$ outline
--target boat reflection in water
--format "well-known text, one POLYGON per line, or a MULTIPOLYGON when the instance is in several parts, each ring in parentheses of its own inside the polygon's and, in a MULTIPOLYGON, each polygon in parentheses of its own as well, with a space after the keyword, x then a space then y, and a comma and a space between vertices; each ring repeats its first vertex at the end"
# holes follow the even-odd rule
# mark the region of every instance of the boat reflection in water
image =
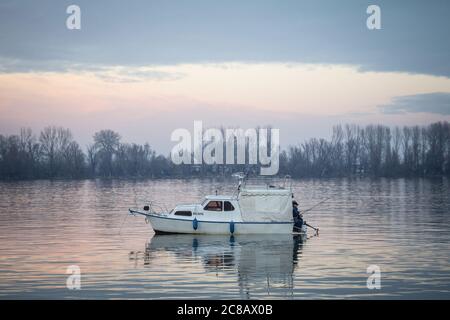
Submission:
POLYGON ((213 273, 218 277, 236 277, 241 298, 250 298, 253 289, 260 290, 266 290, 269 296, 272 290, 277 290, 277 295, 283 291, 283 295, 293 295, 294 271, 299 262, 299 257, 306 240, 306 236, 302 235, 283 234, 271 235, 237 235, 233 236, 223 235, 206 235, 181 234, 177 235, 154 235, 146 246, 145 255, 139 257, 133 256, 139 260, 143 257, 144 265, 152 265, 152 260, 164 253, 168 253, 176 259, 181 264, 188 260, 197 265, 202 266, 206 274, 213 273))

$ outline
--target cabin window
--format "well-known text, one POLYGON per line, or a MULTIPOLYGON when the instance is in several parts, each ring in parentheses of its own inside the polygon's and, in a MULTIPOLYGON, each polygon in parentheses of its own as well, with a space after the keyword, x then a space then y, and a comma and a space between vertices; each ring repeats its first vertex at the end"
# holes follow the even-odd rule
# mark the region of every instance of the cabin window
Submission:
POLYGON ((173 214, 175 215, 180 216, 192 216, 192 212, 190 211, 177 211, 173 214))
POLYGON ((235 209, 231 202, 227 201, 225 201, 224 204, 224 211, 234 211, 235 209))
POLYGON ((213 211, 222 211, 222 201, 210 201, 204 208, 204 210, 213 211))

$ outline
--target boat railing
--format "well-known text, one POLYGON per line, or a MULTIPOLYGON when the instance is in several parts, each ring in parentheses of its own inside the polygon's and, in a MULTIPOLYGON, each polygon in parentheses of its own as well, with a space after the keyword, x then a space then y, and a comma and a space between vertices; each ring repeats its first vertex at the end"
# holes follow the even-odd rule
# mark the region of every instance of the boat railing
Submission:
POLYGON ((165 204, 155 201, 150 201, 148 203, 150 213, 159 214, 169 213, 169 211, 165 204))

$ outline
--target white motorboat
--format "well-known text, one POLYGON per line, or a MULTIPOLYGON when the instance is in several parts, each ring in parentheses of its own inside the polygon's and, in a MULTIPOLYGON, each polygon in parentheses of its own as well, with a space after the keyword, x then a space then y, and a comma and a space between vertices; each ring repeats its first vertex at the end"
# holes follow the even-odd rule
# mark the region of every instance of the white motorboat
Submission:
MULTIPOLYGON (((143 215, 157 234, 171 233, 198 234, 292 234, 294 225, 292 200, 293 196, 291 185, 287 186, 288 178, 283 186, 277 187, 270 185, 248 187, 245 182, 245 175, 238 174, 239 184, 235 193, 231 195, 209 195, 199 204, 178 205, 169 212, 158 212, 152 203, 144 207, 143 211, 128 209, 131 215, 143 215)), ((303 225, 299 233, 306 233, 306 225, 303 225)))

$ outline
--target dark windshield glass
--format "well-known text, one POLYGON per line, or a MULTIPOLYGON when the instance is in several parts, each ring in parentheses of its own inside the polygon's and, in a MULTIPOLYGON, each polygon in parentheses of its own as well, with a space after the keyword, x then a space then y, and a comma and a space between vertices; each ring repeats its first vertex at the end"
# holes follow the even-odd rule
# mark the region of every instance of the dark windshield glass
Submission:
POLYGON ((224 203, 224 211, 234 211, 235 209, 233 205, 230 203, 232 202, 226 201, 224 203))
POLYGON ((222 201, 210 201, 204 208, 204 210, 213 211, 222 211, 222 201))

